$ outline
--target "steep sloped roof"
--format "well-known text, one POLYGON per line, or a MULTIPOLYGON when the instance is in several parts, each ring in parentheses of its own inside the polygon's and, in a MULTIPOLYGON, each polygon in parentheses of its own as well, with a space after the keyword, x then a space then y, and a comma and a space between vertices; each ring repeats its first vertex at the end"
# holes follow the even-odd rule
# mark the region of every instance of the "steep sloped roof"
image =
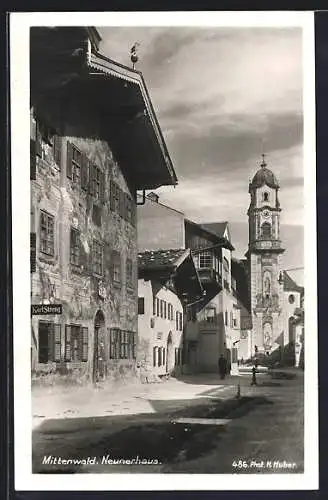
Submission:
POLYGON ((142 252, 138 254, 138 263, 139 269, 145 269, 152 270, 150 269, 173 268, 175 267, 185 259, 182 257, 187 257, 190 253, 190 251, 185 249, 173 249, 165 250, 162 249, 158 250, 151 250, 142 252))
POLYGON ((304 290, 304 288, 296 284, 296 283, 289 275, 286 271, 283 272, 284 284, 284 291, 292 291, 299 292, 302 294, 304 290))

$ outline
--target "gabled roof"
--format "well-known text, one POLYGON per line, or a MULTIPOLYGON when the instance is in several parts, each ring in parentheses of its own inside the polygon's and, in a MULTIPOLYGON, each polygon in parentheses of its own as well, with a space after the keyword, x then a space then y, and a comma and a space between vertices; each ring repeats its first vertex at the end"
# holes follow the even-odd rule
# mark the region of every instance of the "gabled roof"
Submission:
POLYGON ((285 270, 283 273, 284 282, 283 287, 284 291, 291 291, 298 292, 302 294, 304 290, 304 288, 296 284, 296 283, 289 275, 285 270))
MULTIPOLYGON (((213 236, 217 239, 218 243, 223 243, 222 247, 228 249, 232 251, 235 250, 231 243, 228 239, 223 236, 224 232, 223 230, 223 234, 218 234, 214 229, 210 228, 211 224, 209 224, 197 223, 189 219, 185 218, 185 223, 189 224, 193 226, 199 230, 207 233, 213 237, 213 236)), ((214 243, 213 246, 215 245, 214 243)))
POLYGON ((190 254, 190 249, 175 249, 165 250, 161 249, 159 250, 155 250, 145 251, 138 254, 138 265, 139 269, 155 270, 164 269, 174 269, 178 267, 190 254))
POLYGON ((221 221, 223 222, 205 223, 200 224, 206 229, 216 234, 217 236, 224 237, 224 234, 228 225, 228 221, 221 221))

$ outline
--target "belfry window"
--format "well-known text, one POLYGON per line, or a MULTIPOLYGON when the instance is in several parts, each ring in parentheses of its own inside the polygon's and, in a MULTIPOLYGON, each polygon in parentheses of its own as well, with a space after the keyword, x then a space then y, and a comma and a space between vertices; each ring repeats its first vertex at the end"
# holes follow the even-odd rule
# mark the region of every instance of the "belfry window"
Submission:
POLYGON ((261 228, 261 232, 262 238, 266 239, 271 238, 271 224, 267 222, 266 222, 262 224, 261 228))
POLYGON ((269 194, 268 192, 264 192, 263 195, 263 201, 269 201, 269 194))

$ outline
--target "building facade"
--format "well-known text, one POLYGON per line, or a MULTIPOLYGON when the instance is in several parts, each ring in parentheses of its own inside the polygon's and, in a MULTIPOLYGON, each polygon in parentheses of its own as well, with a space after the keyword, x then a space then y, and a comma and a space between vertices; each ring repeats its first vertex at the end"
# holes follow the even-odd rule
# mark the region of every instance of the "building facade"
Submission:
POLYGON ((136 191, 175 184, 177 180, 141 73, 112 61, 98 52, 100 37, 95 28, 31 28, 31 155, 30 160, 31 182, 31 304, 48 306, 48 314, 32 313, 32 373, 55 372, 84 380, 114 379, 134 373, 137 348, 137 256, 136 191))
POLYGON ((139 253, 138 314, 138 342, 137 360, 145 378, 151 379, 151 375, 160 376, 178 375, 181 371, 183 362, 184 326, 188 304, 198 300, 202 295, 202 287, 197 274, 190 251, 182 249, 183 250, 161 250, 139 253))
POLYGON ((256 173, 249 185, 250 203, 248 211, 249 231, 249 242, 247 255, 250 280, 250 293, 253 333, 253 355, 257 352, 270 353, 283 343, 283 311, 284 303, 283 284, 279 279, 282 268, 282 255, 284 251, 280 237, 280 223, 281 209, 278 196, 279 184, 273 172, 267 168, 264 158, 260 168, 256 173))
POLYGON ((171 248, 174 243, 179 248, 190 249, 192 254, 196 270, 204 290, 204 295, 192 304, 188 304, 184 332, 183 369, 184 373, 203 372, 217 372, 219 355, 224 353, 230 365, 233 355, 237 362, 236 341, 240 336, 240 327, 238 301, 233 290, 233 282, 231 274, 231 253, 233 249, 230 239, 228 222, 212 224, 198 224, 186 218, 183 213, 166 206, 158 201, 158 197, 153 194, 146 198, 146 203, 138 208, 138 244, 140 250, 151 250, 171 248))

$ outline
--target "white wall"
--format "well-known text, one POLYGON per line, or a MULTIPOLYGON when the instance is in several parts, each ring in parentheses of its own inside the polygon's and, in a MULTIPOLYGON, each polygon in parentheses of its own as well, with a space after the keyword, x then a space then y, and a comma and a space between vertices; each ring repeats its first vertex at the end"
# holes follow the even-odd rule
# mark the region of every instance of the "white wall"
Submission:
MULTIPOLYGON (((175 293, 165 287, 161 287, 155 282, 138 279, 138 297, 144 297, 144 314, 138 314, 138 338, 137 361, 143 364, 153 373, 157 375, 163 375, 168 372, 172 372, 175 367, 175 350, 182 347, 182 331, 176 328, 176 311, 183 315, 183 310, 181 302, 175 293), (166 319, 153 314, 153 292, 157 298, 173 305, 173 320, 169 319, 166 313, 166 319), (153 347, 165 348, 165 363, 158 367, 158 354, 157 352, 156 366, 153 366, 153 347), (172 340, 171 356, 167 367, 168 343, 168 338, 170 331, 172 340), (153 321, 154 327, 150 326, 153 321)), ((166 305, 166 311, 168 312, 168 308, 166 305)))

